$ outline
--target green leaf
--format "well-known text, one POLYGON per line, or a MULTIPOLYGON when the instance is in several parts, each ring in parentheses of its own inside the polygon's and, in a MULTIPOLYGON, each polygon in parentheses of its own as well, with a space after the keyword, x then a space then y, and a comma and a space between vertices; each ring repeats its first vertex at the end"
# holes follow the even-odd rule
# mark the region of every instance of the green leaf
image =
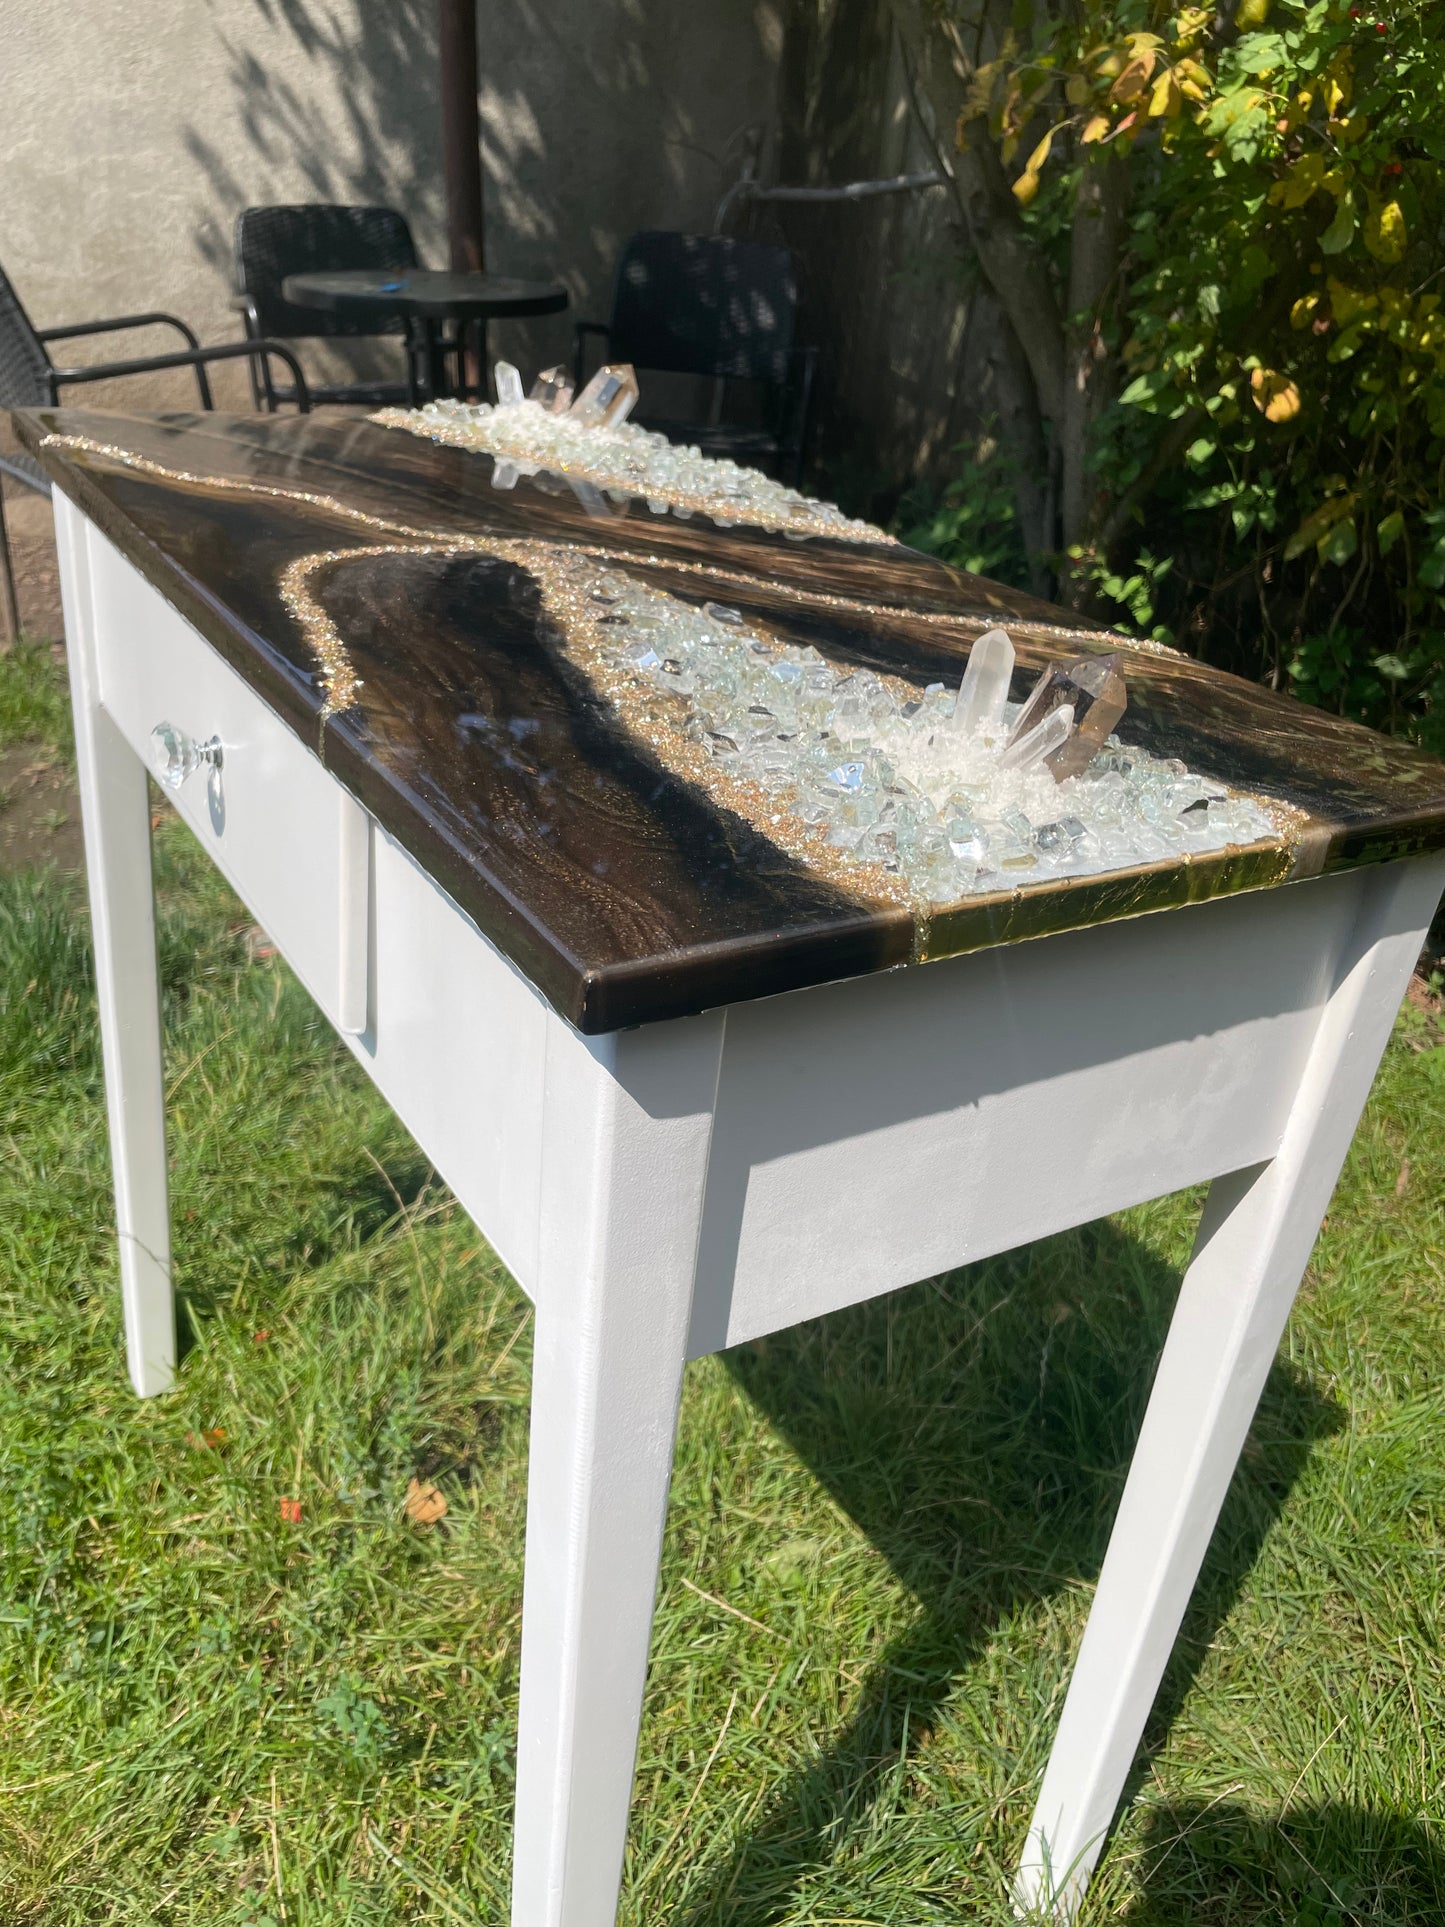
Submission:
POLYGON ((1354 519, 1350 516, 1337 522, 1321 539, 1317 546, 1321 559, 1338 565, 1347 561, 1357 552, 1358 540, 1354 519))
POLYGON ((1257 32, 1243 35, 1234 48, 1234 60, 1241 72, 1251 75, 1266 75, 1276 70, 1284 58, 1284 44, 1278 34, 1257 32))
POLYGON ((1410 673, 1408 667, 1398 655, 1386 653, 1374 658, 1374 666, 1378 673, 1389 680, 1396 682, 1406 680, 1410 673))
POLYGON ((1218 443, 1206 437, 1200 437, 1193 442, 1186 451, 1186 459, 1193 464, 1203 466, 1216 452, 1218 443))
POLYGON ((1404 530, 1404 515, 1397 509, 1384 517, 1377 526, 1376 533, 1378 547, 1382 556, 1388 555, 1400 538, 1404 530))
POLYGON ((1124 390, 1119 399, 1121 405, 1136 405, 1154 400, 1170 386, 1170 377, 1166 370, 1156 369, 1136 377, 1124 390))
POLYGON ((1320 240, 1321 250, 1326 254, 1336 254, 1344 251, 1350 244, 1356 232, 1356 216, 1352 191, 1346 191, 1340 198, 1334 217, 1320 240))

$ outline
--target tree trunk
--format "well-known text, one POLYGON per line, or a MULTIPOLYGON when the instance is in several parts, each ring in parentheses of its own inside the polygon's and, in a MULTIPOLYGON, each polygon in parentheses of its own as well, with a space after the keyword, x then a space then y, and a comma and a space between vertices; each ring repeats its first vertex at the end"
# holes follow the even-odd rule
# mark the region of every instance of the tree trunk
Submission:
POLYGON ((1098 487, 1090 462, 1092 428, 1112 396, 1116 368, 1102 333, 1107 302, 1116 292, 1129 192, 1128 162, 1125 158, 1093 149, 1078 184, 1071 235, 1067 360, 1059 424, 1062 540, 1065 547, 1086 543, 1093 537, 1098 487))
POLYGON ((1064 325, 1047 260, 1026 228, 999 155, 982 126, 960 143, 955 132, 973 67, 957 33, 927 0, 895 0, 893 14, 915 117, 948 183, 986 282, 1004 317, 1004 345, 995 367, 1001 431, 1017 462, 1016 507, 1036 589, 1048 589, 1050 556, 1059 548, 1058 490, 1055 481, 1068 357, 1064 325))

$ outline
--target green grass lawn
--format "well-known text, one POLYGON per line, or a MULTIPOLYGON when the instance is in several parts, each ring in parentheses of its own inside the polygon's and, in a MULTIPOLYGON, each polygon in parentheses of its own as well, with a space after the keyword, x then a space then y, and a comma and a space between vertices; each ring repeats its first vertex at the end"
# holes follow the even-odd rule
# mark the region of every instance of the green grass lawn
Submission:
MULTIPOLYGON (((530 1323, 527 1302, 282 967, 247 943, 244 914, 173 817, 157 833, 176 1250, 186 1356, 173 1394, 138 1404, 124 1373, 87 918, 77 882, 47 874, 0 881, 0 1927, 128 1923, 312 1927, 505 1921, 523 1544, 530 1323), (423 1526, 403 1509, 412 1477, 440 1486, 447 1516, 423 1526)), ((1010 1921, 1004 1886, 1018 1853, 1199 1204, 1181 1196, 689 1368, 621 1915, 633 1927, 801 1927, 1010 1921)), ((1425 1019, 1407 1012, 1396 1035, 1291 1326, 1149 1735, 1137 1787, 1084 1911, 1086 1923, 1423 1922, 1445 1920, 1445 1675, 1445 1057, 1425 1019)), ((0 657, 0 733, 60 738, 65 724, 48 655, 0 657)))

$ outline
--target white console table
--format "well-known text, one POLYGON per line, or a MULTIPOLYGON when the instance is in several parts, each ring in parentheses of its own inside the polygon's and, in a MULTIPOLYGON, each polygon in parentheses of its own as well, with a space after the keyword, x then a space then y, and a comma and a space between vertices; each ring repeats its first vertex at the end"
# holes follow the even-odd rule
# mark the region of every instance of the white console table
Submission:
MULTIPOLYGON (((729 992, 694 1012, 585 1032, 530 955, 525 903, 488 919, 357 775, 331 717, 305 728, 278 694, 257 610, 206 572, 240 568, 245 544, 196 538, 236 498, 258 561, 290 491, 308 516, 334 515, 343 460, 357 464, 356 424, 232 423, 245 459, 224 468, 215 429, 59 413, 27 419, 54 481, 94 929, 130 1373, 139 1395, 164 1393, 176 1371, 146 772, 158 723, 221 752, 175 792, 176 806, 536 1305, 513 1912, 515 1927, 610 1927, 616 1904, 684 1362, 1190 1184, 1211 1184, 1018 1875, 1019 1901, 1071 1915, 1108 1829, 1301 1275, 1445 878, 1445 772, 1409 784, 1413 828, 1392 861, 1310 861, 1323 874, 899 968, 844 967, 787 989, 741 967, 729 992), (170 542, 161 521, 179 502, 187 534, 170 542)), ((399 482, 390 512, 366 496, 358 514, 433 525, 399 482)), ((379 464, 401 438, 367 428, 362 452, 379 464)), ((331 548, 388 540, 362 528, 331 548)))

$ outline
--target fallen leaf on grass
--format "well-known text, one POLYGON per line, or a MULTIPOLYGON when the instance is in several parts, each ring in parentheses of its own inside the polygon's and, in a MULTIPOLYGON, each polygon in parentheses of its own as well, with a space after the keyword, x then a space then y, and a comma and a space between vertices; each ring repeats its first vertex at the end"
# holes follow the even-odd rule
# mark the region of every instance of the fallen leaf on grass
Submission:
POLYGON ((227 1437, 226 1427, 216 1426, 199 1432, 187 1431, 185 1435, 185 1444, 193 1450, 201 1451, 217 1449, 224 1443, 227 1437))
POLYGON ((255 963, 274 959, 277 954, 276 948, 266 932, 255 924, 243 928, 241 934, 244 941, 248 962, 255 963))
POLYGON ((1411 1175, 1411 1162, 1407 1157, 1401 1163, 1395 1186, 1395 1195, 1398 1200, 1404 1196, 1409 1184, 1411 1175))
POLYGON ((265 1343, 270 1339, 271 1333, 269 1329, 260 1329, 253 1336, 253 1342, 258 1345, 265 1343))
POLYGON ((409 1483, 404 1503, 405 1513, 415 1523, 421 1525, 433 1525, 447 1514, 447 1500, 436 1485, 429 1483, 423 1483, 413 1476, 409 1483))
POLYGON ((300 1524, 302 1516, 302 1505, 300 1500, 283 1496, 279 1501, 279 1511, 281 1520, 285 1523, 292 1524, 300 1524))

